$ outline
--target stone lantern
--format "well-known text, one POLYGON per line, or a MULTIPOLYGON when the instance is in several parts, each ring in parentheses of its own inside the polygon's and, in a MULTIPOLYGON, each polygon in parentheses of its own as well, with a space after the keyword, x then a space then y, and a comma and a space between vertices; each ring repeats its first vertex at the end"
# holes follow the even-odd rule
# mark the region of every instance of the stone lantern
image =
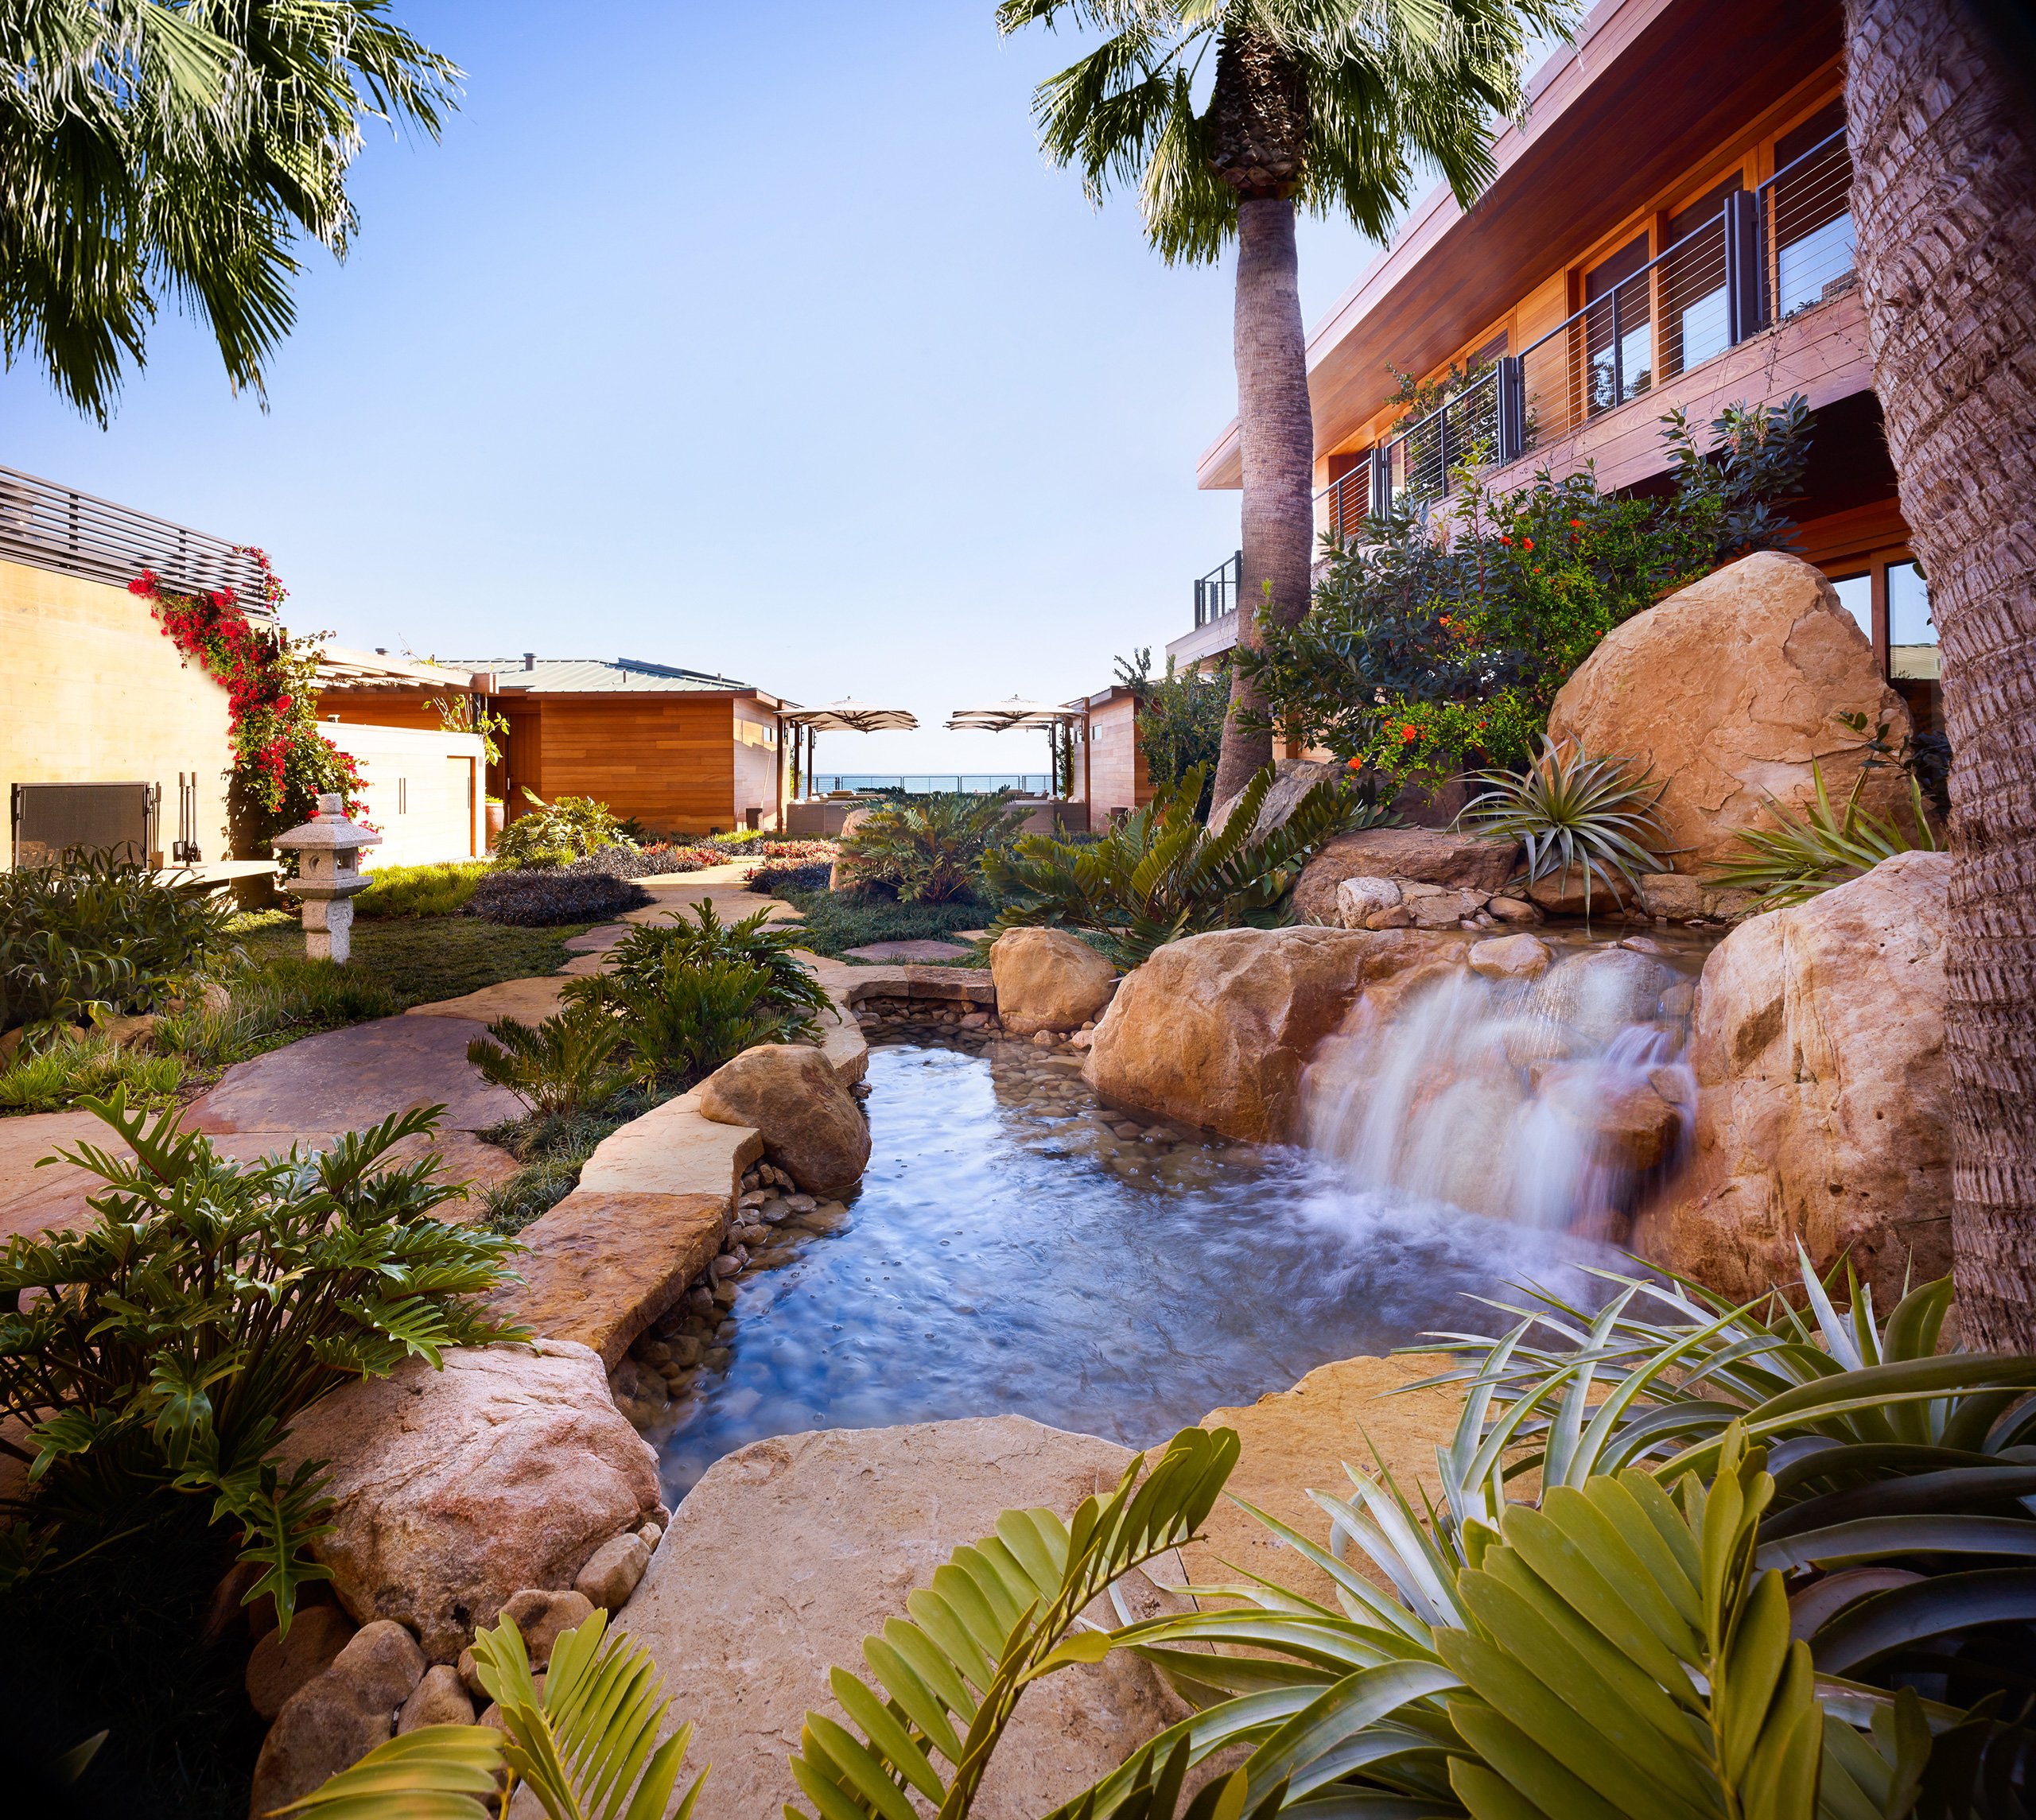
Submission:
POLYGON ((302 919, 308 957, 343 963, 349 960, 353 911, 351 898, 373 881, 358 867, 360 849, 382 843, 382 836, 352 825, 346 819, 340 794, 323 794, 311 822, 275 837, 274 847, 300 855, 299 875, 282 882, 282 890, 302 899, 302 919))

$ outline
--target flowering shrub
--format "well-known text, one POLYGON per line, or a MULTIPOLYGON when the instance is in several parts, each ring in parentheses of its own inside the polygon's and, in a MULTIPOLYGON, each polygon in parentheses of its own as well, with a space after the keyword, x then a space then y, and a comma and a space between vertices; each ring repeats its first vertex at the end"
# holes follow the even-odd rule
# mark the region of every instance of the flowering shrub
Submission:
MULTIPOLYGON (((152 613, 188 663, 193 660, 228 693, 229 735, 235 755, 229 796, 239 844, 258 850, 276 833, 309 820, 321 794, 340 794, 349 817, 358 817, 363 781, 354 760, 320 731, 316 717, 316 662, 323 634, 294 638, 280 623, 256 624, 230 588, 198 594, 166 588, 152 570, 129 582, 129 592, 149 601, 152 613)), ((262 551, 247 549, 263 573, 262 603, 274 610, 287 596, 262 551)))
POLYGON ((797 864, 831 863, 837 854, 837 843, 826 840, 770 840, 752 844, 744 850, 742 856, 797 864))

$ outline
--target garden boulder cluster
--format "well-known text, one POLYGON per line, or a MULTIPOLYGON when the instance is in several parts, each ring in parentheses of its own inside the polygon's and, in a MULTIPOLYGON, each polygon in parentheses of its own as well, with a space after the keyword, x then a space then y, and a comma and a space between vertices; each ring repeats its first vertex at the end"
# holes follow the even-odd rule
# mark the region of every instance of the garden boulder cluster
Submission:
POLYGON ((1507 889, 1519 858, 1517 847, 1441 829, 1389 827, 1369 829, 1338 836, 1327 843, 1304 869, 1293 891, 1296 914, 1304 922, 1357 929, 1488 927, 1496 922, 1530 924, 1541 920, 1541 911, 1507 889))

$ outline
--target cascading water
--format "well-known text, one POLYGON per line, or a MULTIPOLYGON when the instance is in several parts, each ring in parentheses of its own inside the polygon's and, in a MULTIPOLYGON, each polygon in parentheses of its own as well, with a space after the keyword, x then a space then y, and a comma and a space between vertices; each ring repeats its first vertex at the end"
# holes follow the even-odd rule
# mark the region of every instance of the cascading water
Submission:
POLYGON ((1310 1147, 1341 1162, 1350 1187, 1448 1205, 1545 1231, 1617 1240, 1638 1199, 1676 1166, 1687 1143, 1695 1083, 1684 1057, 1696 954, 1674 954, 1649 940, 1649 953, 1620 945, 1571 949, 1533 977, 1486 976, 1466 968, 1425 988, 1387 1016, 1362 999, 1342 1030, 1321 1045, 1309 1069, 1306 1087, 1310 1147))

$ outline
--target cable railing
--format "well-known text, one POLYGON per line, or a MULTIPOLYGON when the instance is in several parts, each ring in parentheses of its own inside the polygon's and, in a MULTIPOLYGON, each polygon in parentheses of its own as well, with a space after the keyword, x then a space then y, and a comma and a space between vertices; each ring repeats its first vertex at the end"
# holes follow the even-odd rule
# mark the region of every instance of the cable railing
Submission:
POLYGON ((819 774, 814 778, 815 794, 896 792, 908 794, 993 794, 1001 790, 1012 790, 1024 796, 1047 795, 1050 780, 1047 774, 819 774))
POLYGON ((1207 574, 1195 580, 1195 627, 1200 628, 1236 611, 1241 580, 1241 549, 1207 574))
POLYGON ((121 586, 150 569, 173 588, 195 592, 231 588, 245 610, 266 614, 262 569, 252 556, 225 540, 10 468, 0 468, 0 558, 121 586))
POLYGON ((1408 427, 1385 446, 1391 501, 1423 505, 1445 496, 1451 488, 1456 472, 1467 459, 1492 459, 1497 452, 1499 370, 1494 366, 1434 411, 1408 427))
POLYGON ((1843 129, 1799 156, 1759 188, 1759 222, 1768 253, 1762 263, 1763 320, 1778 323, 1855 287, 1854 229, 1848 204, 1851 171, 1843 129))
POLYGON ((1328 535, 1346 540, 1355 538, 1366 520, 1377 510, 1374 493, 1377 469, 1374 455, 1368 453, 1357 465, 1337 478, 1315 495, 1315 531, 1318 539, 1328 535))

